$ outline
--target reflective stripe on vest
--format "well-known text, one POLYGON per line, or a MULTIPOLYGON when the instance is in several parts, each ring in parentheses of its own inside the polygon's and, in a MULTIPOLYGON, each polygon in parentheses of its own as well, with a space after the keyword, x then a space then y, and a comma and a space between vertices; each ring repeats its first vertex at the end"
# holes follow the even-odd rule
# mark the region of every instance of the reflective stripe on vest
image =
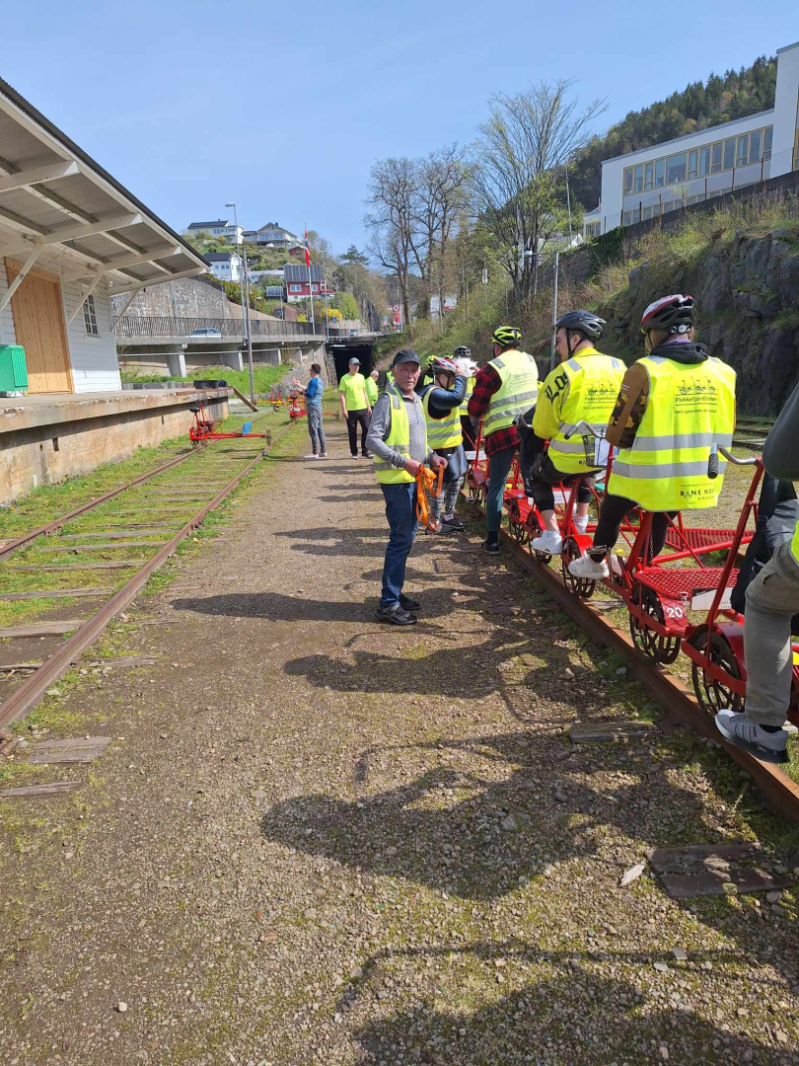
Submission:
POLYGON ((795 560, 799 565, 799 524, 797 524, 791 543, 791 551, 795 560))
MULTIPOLYGON (((391 406, 391 421, 388 435, 384 441, 391 449, 404 456, 410 456, 410 429, 405 402, 395 384, 391 382, 386 389, 386 393, 389 397, 391 406)), ((394 467, 390 462, 386 462, 376 457, 373 462, 378 482, 382 484, 399 484, 412 482, 415 478, 405 470, 394 467)))
POLYGON ((587 430, 577 434, 577 425, 583 421, 596 430, 596 435, 604 434, 618 396, 625 370, 624 364, 614 357, 604 355, 593 349, 583 349, 580 353, 563 363, 557 372, 559 388, 567 390, 561 405, 559 429, 549 442, 549 454, 556 469, 569 475, 594 469, 595 437, 589 435, 584 439, 587 430), (568 379, 563 384, 563 376, 568 379))
POLYGON ((484 417, 483 429, 485 436, 511 426, 518 416, 526 412, 536 404, 538 395, 538 370, 534 359, 525 353, 512 349, 502 353, 501 357, 491 360, 488 364, 496 370, 501 380, 500 388, 491 398, 484 417))
POLYGON ((468 416, 468 404, 473 392, 476 378, 473 376, 467 379, 465 396, 460 406, 459 411, 462 416, 468 416))
POLYGON ((440 419, 433 418, 429 411, 429 400, 436 386, 431 386, 425 392, 422 400, 425 416, 427 440, 429 447, 435 450, 456 447, 464 442, 458 407, 440 419))
POLYGON ((719 359, 712 358, 697 364, 682 364, 661 356, 640 359, 649 376, 649 398, 632 447, 620 450, 608 483, 608 494, 630 498, 649 511, 696 509, 716 506, 727 463, 719 461, 719 476, 711 481, 706 474, 710 448, 714 443, 730 447, 735 417, 735 371, 719 359))

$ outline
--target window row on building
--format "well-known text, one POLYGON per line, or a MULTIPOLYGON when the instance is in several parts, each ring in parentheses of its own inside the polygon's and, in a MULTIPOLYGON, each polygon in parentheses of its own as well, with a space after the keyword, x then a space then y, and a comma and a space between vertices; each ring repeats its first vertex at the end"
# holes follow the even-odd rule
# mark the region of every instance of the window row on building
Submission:
MULTIPOLYGON (((667 200, 644 207, 637 207, 631 210, 624 211, 622 217, 622 224, 626 226, 657 217, 690 205, 712 199, 732 191, 733 186, 729 185, 718 189, 689 196, 667 200)), ((745 188, 743 184, 735 188, 745 188)))
POLYGON ((773 127, 769 126, 740 135, 629 167, 624 169, 623 190, 625 196, 635 194, 765 161, 771 158, 773 127))

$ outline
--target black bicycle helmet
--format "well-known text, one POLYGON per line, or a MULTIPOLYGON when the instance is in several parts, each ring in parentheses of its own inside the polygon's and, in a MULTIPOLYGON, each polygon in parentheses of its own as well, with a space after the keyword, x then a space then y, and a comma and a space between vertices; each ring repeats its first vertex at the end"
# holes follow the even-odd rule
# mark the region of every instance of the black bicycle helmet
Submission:
POLYGON ((670 334, 684 334, 696 325, 697 317, 693 297, 689 295, 674 294, 657 300, 650 304, 644 312, 641 322, 641 331, 644 335, 651 330, 664 331, 670 334))
POLYGON ((494 330, 491 340, 497 344, 504 350, 510 348, 521 341, 522 333, 517 327, 501 326, 494 330))
POLYGON ((453 354, 454 358, 471 358, 471 351, 467 346, 461 345, 455 348, 453 354))
POLYGON ((606 321, 593 312, 582 310, 575 310, 564 313, 556 323, 556 328, 563 328, 570 332, 581 332, 587 339, 597 340, 601 337, 606 321))

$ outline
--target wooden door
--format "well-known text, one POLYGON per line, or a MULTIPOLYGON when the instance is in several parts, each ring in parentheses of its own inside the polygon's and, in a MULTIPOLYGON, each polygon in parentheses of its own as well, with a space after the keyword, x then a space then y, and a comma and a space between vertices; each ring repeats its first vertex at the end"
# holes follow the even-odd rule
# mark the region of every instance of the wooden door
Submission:
MULTIPOLYGON (((25 348, 30 393, 69 393, 73 391, 72 379, 60 281, 57 276, 44 271, 32 269, 11 299, 16 341, 25 348)), ((9 286, 20 270, 20 263, 6 259, 6 269, 9 286)))

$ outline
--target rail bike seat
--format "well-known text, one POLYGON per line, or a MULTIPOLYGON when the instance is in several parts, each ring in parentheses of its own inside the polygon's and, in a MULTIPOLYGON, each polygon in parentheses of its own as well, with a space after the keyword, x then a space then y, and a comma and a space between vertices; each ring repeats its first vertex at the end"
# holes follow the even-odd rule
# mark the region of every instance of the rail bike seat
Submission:
MULTIPOLYGON (((658 566, 648 566, 635 570, 634 575, 635 581, 651 589, 662 599, 684 602, 687 609, 706 610, 711 606, 712 596, 697 599, 704 594, 714 593, 727 573, 723 567, 707 568, 675 568, 671 569, 658 566)), ((739 573, 736 568, 728 573, 727 586, 732 591, 739 573)))

